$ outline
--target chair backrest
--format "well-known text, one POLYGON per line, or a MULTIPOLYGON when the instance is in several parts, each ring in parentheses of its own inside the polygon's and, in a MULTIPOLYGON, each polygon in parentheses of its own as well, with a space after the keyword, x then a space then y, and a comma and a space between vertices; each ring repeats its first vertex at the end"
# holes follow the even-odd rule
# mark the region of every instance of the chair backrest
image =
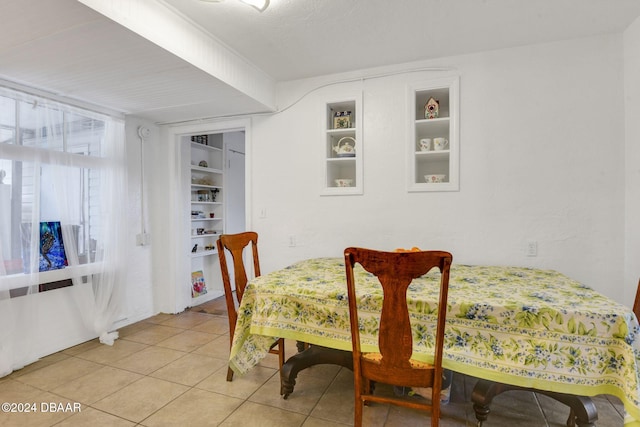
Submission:
POLYGON ((425 274, 435 267, 439 269, 441 273, 435 343, 434 366, 441 366, 447 303, 449 274, 452 257, 451 253, 440 251, 403 252, 384 252, 361 248, 346 248, 345 253, 349 305, 354 355, 354 359, 361 353, 358 323, 356 292, 353 269, 357 262, 367 271, 378 277, 383 289, 383 302, 379 330, 379 349, 381 356, 380 369, 390 373, 395 369, 410 369, 410 361, 413 341, 407 303, 407 290, 412 280, 425 274))
POLYGON ((249 245, 251 245, 254 272, 255 277, 260 276, 260 271, 257 244, 258 242, 258 234, 252 231, 235 234, 222 234, 217 241, 217 246, 224 289, 230 325, 230 329, 232 336, 237 318, 237 311, 236 304, 240 304, 248 279, 243 257, 244 249, 249 245), (234 300, 229 271, 225 250, 231 254, 233 266, 235 289, 235 302, 234 300))
POLYGON ((633 311, 635 314, 638 320, 640 321, 640 280, 639 280, 635 298, 633 306, 633 311))

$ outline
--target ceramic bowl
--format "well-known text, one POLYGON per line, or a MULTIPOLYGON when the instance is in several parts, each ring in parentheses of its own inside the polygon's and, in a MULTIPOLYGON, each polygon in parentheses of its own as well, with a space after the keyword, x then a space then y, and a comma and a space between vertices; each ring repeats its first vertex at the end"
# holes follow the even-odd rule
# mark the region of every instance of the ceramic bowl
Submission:
POLYGON ((430 183, 440 183, 445 182, 446 175, 442 174, 432 174, 430 175, 424 175, 425 181, 425 182, 430 183))
POLYGON ((336 187, 352 187, 353 185, 353 179, 335 179, 335 183, 336 187))

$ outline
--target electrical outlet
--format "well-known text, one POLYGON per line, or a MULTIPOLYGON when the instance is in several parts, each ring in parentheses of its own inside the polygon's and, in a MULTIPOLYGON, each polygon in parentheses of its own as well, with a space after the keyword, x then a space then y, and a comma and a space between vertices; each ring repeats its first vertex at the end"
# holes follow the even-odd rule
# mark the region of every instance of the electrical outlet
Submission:
POLYGON ((289 238, 289 247, 295 247, 296 245, 296 236, 294 235, 290 235, 289 238))
POLYGON ((527 241, 526 246, 526 255, 530 257, 536 257, 537 255, 537 241, 527 241))

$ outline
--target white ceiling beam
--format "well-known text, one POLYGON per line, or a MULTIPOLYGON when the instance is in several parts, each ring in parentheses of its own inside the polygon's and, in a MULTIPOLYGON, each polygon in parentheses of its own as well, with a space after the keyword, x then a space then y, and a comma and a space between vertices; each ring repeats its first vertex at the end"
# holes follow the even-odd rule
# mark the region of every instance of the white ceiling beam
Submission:
POLYGON ((214 77, 259 102, 269 109, 275 110, 275 83, 274 79, 197 25, 160 0, 77 0, 81 3, 114 21, 214 77))

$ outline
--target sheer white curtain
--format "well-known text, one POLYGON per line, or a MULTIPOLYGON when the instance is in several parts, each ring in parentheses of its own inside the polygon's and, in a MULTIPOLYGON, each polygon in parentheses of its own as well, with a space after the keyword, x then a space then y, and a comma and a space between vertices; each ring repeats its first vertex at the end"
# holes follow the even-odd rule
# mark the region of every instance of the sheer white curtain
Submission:
POLYGON ((42 335, 41 329, 53 307, 44 306, 50 301, 45 294, 49 292, 62 292, 71 301, 79 321, 102 342, 111 345, 118 335, 112 329, 122 307, 123 231, 126 194, 124 123, 120 120, 0 86, 0 218, 0 336, 0 378, 42 356, 38 341, 42 335))

